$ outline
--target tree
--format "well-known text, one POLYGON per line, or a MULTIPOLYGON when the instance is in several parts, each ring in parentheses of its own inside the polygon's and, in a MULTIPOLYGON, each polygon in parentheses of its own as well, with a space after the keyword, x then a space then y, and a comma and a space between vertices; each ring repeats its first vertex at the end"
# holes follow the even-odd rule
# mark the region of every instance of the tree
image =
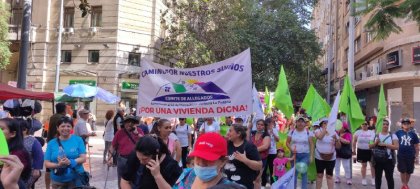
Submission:
POLYGON ((169 36, 163 39, 158 56, 162 62, 173 61, 177 67, 195 67, 226 59, 246 49, 251 48, 253 79, 258 90, 263 91, 266 85, 273 92, 275 88, 281 65, 284 65, 289 83, 291 93, 295 100, 303 100, 307 87, 307 71, 309 68, 311 75, 310 81, 314 82, 314 85, 323 88, 325 80, 320 75, 320 66, 315 63, 317 58, 321 53, 320 46, 317 42, 314 32, 305 27, 309 22, 310 17, 305 13, 308 9, 302 9, 303 6, 310 6, 314 2, 309 0, 304 1, 290 0, 263 1, 251 0, 220 0, 216 1, 206 0, 188 0, 180 2, 172 1, 170 9, 162 14, 162 23, 167 25, 169 36))
POLYGON ((416 21, 420 28, 420 0, 406 0, 402 2, 399 0, 361 0, 353 6, 361 8, 361 10, 355 12, 356 15, 364 15, 371 14, 371 15, 365 26, 367 29, 372 31, 375 37, 375 40, 382 40, 387 38, 392 33, 400 33, 403 29, 395 23, 395 19, 404 19, 402 18, 410 19, 416 21))
POLYGON ((8 23, 9 17, 10 15, 8 7, 6 3, 2 1, 0 1, 0 70, 5 69, 8 64, 10 63, 10 59, 11 53, 9 47, 10 43, 8 39, 8 33, 9 35, 8 28, 9 24, 8 23))

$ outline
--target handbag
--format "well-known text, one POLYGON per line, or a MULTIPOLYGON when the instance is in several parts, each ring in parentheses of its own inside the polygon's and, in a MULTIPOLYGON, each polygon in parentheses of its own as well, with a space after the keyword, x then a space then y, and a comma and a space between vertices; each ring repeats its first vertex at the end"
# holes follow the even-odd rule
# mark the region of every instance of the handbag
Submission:
POLYGON ((335 153, 323 153, 319 152, 318 148, 317 150, 323 160, 328 161, 332 159, 334 154, 335 153))
MULTIPOLYGON (((389 155, 387 151, 387 148, 383 146, 375 146, 372 150, 372 157, 374 162, 377 163, 384 163, 389 159, 389 155)), ((387 136, 387 137, 383 139, 382 143, 390 137, 390 135, 387 136)), ((376 135, 375 138, 377 137, 376 135)))

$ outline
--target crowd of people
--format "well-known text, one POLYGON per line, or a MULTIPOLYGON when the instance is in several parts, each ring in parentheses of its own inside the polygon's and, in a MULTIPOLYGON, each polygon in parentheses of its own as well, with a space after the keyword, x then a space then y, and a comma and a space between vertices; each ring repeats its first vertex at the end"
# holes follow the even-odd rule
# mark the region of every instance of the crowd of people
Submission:
MULTIPOLYGON (((382 130, 377 133, 375 127, 376 117, 370 118, 352 135, 344 113, 338 116, 342 123, 333 133, 327 129, 328 119, 313 120, 302 110, 297 112, 295 117, 291 119, 284 118, 283 114, 274 109, 265 119, 239 116, 235 117, 228 116, 220 119, 210 117, 197 119, 177 118, 141 118, 125 112, 124 108, 106 111, 105 118, 103 163, 117 168, 118 186, 123 189, 140 188, 178 189, 189 188, 237 188, 258 189, 269 186, 281 178, 292 166, 296 167, 295 186, 299 183, 302 189, 306 189, 314 181, 317 189, 326 188, 332 189, 336 185, 342 184, 351 185, 355 182, 359 182, 363 185, 374 185, 377 189, 381 188, 383 172, 389 189, 395 188, 393 173, 396 166, 400 173, 402 189, 409 189, 408 184, 419 155, 419 141, 417 133, 413 128, 413 120, 405 118, 399 122, 400 127, 395 133, 391 133, 389 120, 383 120, 382 130), (351 166, 352 160, 356 163, 361 163, 362 181, 352 179, 351 166), (367 178, 368 166, 370 170, 370 183, 367 178), (341 166, 344 170, 344 177, 340 177, 341 166), (321 186, 325 177, 327 186, 321 186), (309 178, 313 170, 315 178, 309 178)), ((43 141, 33 136, 30 122, 21 118, 0 118, 0 127, 6 137, 10 155, 0 157, 2 163, 0 188, 34 188, 36 182, 40 177, 45 165, 45 180, 46 188, 71 188, 86 185, 88 174, 82 165, 88 160, 87 153, 89 149, 89 137, 96 136, 89 110, 79 109, 76 116, 68 116, 65 103, 57 103, 56 112, 50 119, 45 153, 42 151, 43 141), (71 117, 77 118, 76 123, 71 117)))

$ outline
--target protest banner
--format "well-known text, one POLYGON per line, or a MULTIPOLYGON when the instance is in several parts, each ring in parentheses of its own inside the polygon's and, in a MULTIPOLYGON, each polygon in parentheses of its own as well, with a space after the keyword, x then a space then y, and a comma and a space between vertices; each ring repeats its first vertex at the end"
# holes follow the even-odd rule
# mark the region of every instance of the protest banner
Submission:
POLYGON ((250 50, 248 49, 241 53, 228 59, 212 64, 194 68, 173 68, 154 63, 142 62, 141 67, 140 80, 138 96, 138 115, 143 116, 170 117, 215 117, 237 115, 249 115, 253 112, 252 95, 252 84, 251 67, 250 50))
POLYGON ((294 167, 291 169, 278 180, 272 184, 272 189, 294 189, 295 187, 294 179, 296 175, 295 174, 295 167, 294 167))

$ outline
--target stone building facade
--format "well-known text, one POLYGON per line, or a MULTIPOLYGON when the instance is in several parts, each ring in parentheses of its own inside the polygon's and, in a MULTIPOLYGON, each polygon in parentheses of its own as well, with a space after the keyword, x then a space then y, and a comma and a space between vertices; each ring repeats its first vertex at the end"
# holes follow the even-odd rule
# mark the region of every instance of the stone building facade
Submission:
MULTIPOLYGON (((82 18, 78 5, 79 1, 64 0, 64 14, 61 50, 61 59, 59 83, 60 90, 72 83, 82 83, 98 86, 119 96, 123 99, 123 103, 128 107, 135 106, 139 79, 140 61, 158 62, 157 54, 161 38, 166 34, 161 25, 161 13, 167 9, 165 0, 88 0, 91 6, 91 13, 82 18)), ((39 91, 54 92, 55 80, 57 53, 57 46, 60 6, 60 1, 54 0, 33 0, 32 15, 31 44, 28 65, 27 81, 32 90, 39 91)), ((13 51, 12 62, 9 69, 2 72, 1 82, 5 83, 16 80, 16 74, 19 50, 21 10, 23 0, 3 0, 11 5, 11 12, 9 38, 13 44, 11 48, 15 47, 13 51)), ((107 110, 116 108, 117 104, 107 104, 99 100, 94 100, 86 105, 95 114, 101 124, 107 110)), ((45 102, 42 118, 48 118, 51 114, 51 104, 45 102)))
MULTIPOLYGON (((401 27, 403 31, 397 34, 394 33, 384 40, 378 41, 373 40, 373 33, 364 27, 370 16, 370 15, 355 17, 354 60, 355 82, 354 84, 357 96, 366 116, 374 116, 376 107, 377 108, 380 84, 383 84, 387 101, 390 106, 389 111, 393 127, 403 117, 411 117, 417 119, 416 126, 420 130, 420 33, 416 22, 408 19, 398 19, 394 21, 401 27)), ((348 0, 328 0, 324 1, 319 1, 313 12, 313 18, 311 26, 316 32, 320 42, 326 52, 319 62, 323 64, 327 68, 328 53, 331 53, 331 94, 335 95, 339 89, 343 87, 343 80, 347 73, 348 61, 350 4, 348 0)))

